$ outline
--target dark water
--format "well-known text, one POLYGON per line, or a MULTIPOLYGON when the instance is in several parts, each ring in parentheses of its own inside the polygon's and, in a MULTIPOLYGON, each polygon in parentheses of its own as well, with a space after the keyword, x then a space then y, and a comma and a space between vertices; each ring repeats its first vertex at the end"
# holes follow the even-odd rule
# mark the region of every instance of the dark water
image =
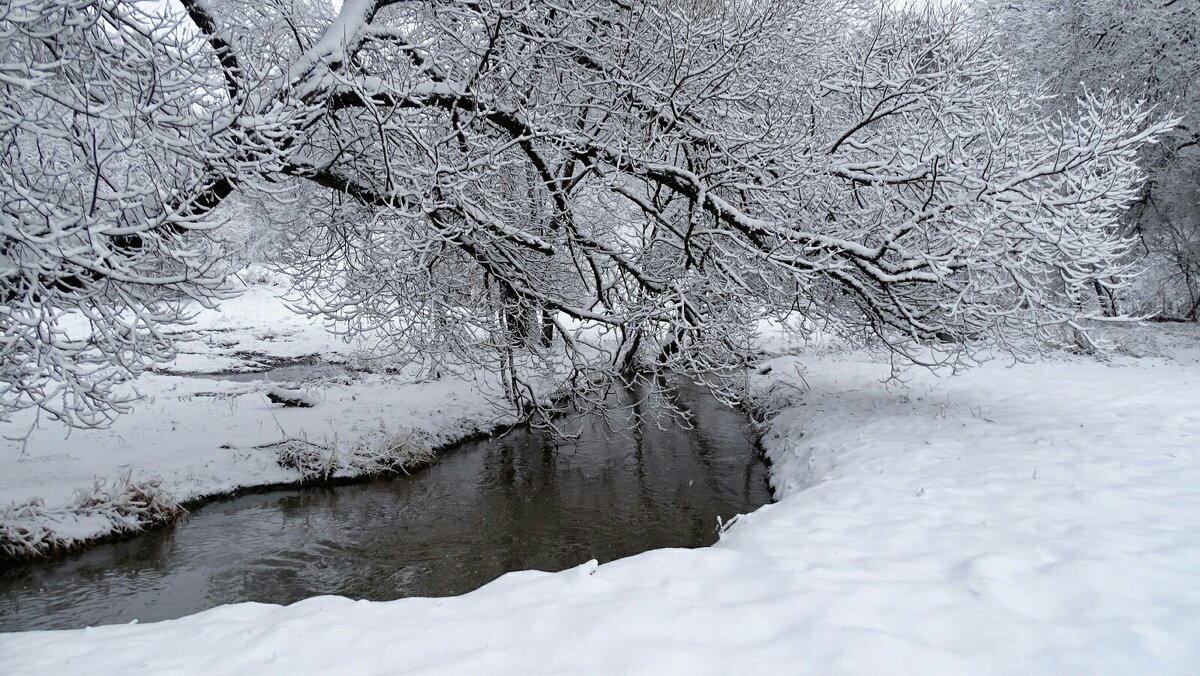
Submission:
MULTIPOLYGON (((612 429, 597 417, 585 417, 567 425, 583 434, 577 441, 562 441, 536 430, 517 430, 499 438, 465 444, 443 455, 440 464, 412 475, 346 486, 275 491, 218 501, 193 510, 187 522, 122 542, 102 545, 63 560, 0 569, 0 631, 60 628, 174 618, 221 604, 244 601, 288 603, 321 593, 376 600, 460 594, 480 586, 509 571, 524 569, 560 570, 595 558, 606 561, 654 548, 704 546, 716 541, 718 521, 754 509, 771 498, 753 435, 741 414, 718 403, 702 389, 689 387, 675 390, 674 401, 693 414, 693 430, 645 417, 635 426, 628 411, 647 413, 661 404, 652 398, 613 418, 629 417, 622 429, 612 429)), ((639 399, 638 392, 626 392, 626 401, 639 399)))

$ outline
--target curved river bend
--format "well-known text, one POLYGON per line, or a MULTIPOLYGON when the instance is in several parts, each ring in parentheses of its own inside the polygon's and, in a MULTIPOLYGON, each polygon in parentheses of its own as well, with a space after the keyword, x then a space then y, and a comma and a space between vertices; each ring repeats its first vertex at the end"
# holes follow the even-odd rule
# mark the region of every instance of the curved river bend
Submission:
POLYGON ((0 568, 0 631, 60 628, 175 618, 221 604, 245 601, 288 603, 322 593, 375 600, 461 594, 512 570, 561 570, 595 558, 606 561, 659 547, 701 547, 716 541, 718 521, 752 510, 770 500, 765 470, 752 430, 740 412, 723 406, 702 389, 685 385, 667 395, 694 416, 692 430, 648 414, 662 405, 652 397, 633 406, 642 393, 631 389, 619 397, 630 406, 612 415, 614 426, 589 415, 567 425, 580 439, 561 441, 539 430, 517 429, 501 437, 465 443, 442 454, 439 464, 413 474, 350 485, 279 490, 219 500, 195 509, 185 522, 122 542, 101 545, 65 559, 0 568))

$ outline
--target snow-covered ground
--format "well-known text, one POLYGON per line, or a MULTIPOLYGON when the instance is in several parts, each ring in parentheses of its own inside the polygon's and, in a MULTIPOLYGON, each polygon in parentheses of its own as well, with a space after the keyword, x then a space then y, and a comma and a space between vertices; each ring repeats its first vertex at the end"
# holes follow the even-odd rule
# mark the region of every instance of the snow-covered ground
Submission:
POLYGON ((734 522, 715 547, 696 550, 657 550, 600 566, 588 565, 560 573, 514 572, 467 596, 374 603, 322 596, 287 607, 242 603, 159 624, 0 635, 0 665, 13 674, 474 673, 830 673, 1196 674, 1200 665, 1200 350, 1178 348, 1170 358, 1067 359, 1015 365, 993 362, 949 380, 911 371, 906 388, 886 385, 887 366, 855 353, 781 356, 753 383, 757 402, 774 413, 763 437, 780 500, 734 522))
POLYGON ((296 482, 303 478, 299 469, 279 465, 277 444, 287 439, 308 440, 318 454, 328 452, 336 477, 363 473, 345 461, 350 451, 367 443, 379 448, 394 440, 412 441, 421 448, 438 447, 512 421, 484 392, 488 383, 449 378, 425 382, 332 370, 324 377, 298 386, 317 403, 313 408, 287 408, 270 402, 266 396, 276 384, 266 381, 236 381, 218 377, 168 375, 173 372, 254 371, 292 360, 348 361, 362 348, 326 331, 319 323, 290 312, 277 295, 285 289, 258 284, 214 311, 201 312, 191 329, 201 337, 184 345, 178 360, 159 373, 144 375, 135 385, 145 398, 107 430, 70 430, 44 422, 34 427, 35 415, 28 411, 0 427, 0 533, 20 531, 26 540, 69 546, 123 529, 128 517, 92 503, 92 488, 100 481, 99 493, 109 492, 127 473, 132 483, 153 481, 175 501, 183 502, 247 487, 296 482))
POLYGON ((184 373, 230 371, 256 371, 273 366, 278 360, 301 360, 308 357, 318 357, 324 362, 344 363, 365 346, 361 343, 348 340, 326 329, 322 323, 292 311, 285 300, 288 288, 280 284, 260 283, 246 286, 240 295, 222 302, 217 310, 202 310, 197 314, 193 323, 180 333, 195 333, 195 340, 181 344, 177 360, 159 370, 170 373, 184 373))

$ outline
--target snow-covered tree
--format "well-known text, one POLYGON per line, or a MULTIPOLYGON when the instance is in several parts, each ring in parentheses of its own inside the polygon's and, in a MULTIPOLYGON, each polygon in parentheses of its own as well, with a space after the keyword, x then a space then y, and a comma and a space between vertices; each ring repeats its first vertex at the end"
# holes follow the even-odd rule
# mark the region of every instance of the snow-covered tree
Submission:
MULTIPOLYGON (((214 292, 203 234, 219 204, 236 191, 290 203, 287 260, 310 311, 383 337, 381 348, 400 356, 501 369, 511 397, 531 408, 545 390, 527 377, 534 369, 557 374, 565 391, 641 363, 705 377, 750 359, 755 321, 792 310, 825 318, 844 330, 870 334, 915 359, 919 344, 939 340, 958 354, 1086 317, 1093 284, 1121 286, 1129 272, 1117 219, 1139 188, 1138 152, 1163 131, 1144 110, 1107 95, 1084 93, 1069 115, 1048 116, 990 43, 945 9, 902 12, 815 0, 678 2, 443 0, 248 3, 243 0, 181 0, 182 12, 161 18, 113 0, 36 0, 2 18, 4 110, 31 110, 0 132, 15 137, 14 184, 5 183, 4 237, 29 243, 23 257, 6 254, 7 320, 31 326, 25 354, 5 352, 6 406, 26 405, 31 391, 70 372, 84 355, 126 366, 134 356, 160 357, 167 344, 146 342, 164 317, 150 313, 164 293, 206 299, 214 292), (120 327, 126 342, 72 350, 74 335, 44 332, 62 317, 92 311, 94 333, 120 327), (68 169, 39 160, 39 138, 51 122, 57 126, 68 169), (110 73, 111 86, 96 94, 83 65, 110 73), (7 374, 34 364, 37 370, 24 381, 7 374), (97 127, 100 152, 86 151, 97 127)), ((69 393, 91 387, 83 376, 67 381, 69 393)))
POLYGON ((178 317, 182 299, 208 301, 218 296, 221 275, 201 217, 220 196, 210 191, 214 173, 206 163, 214 152, 207 135, 226 122, 205 112, 207 102, 215 96, 206 45, 186 37, 175 22, 142 10, 138 4, 68 0, 13 0, 0 7, 0 323, 0 411, 37 406, 73 424, 101 424, 124 406, 113 387, 151 362, 172 357, 173 344, 161 327, 178 317))
POLYGON ((1200 319, 1200 217, 1195 206, 1200 202, 1200 4, 1194 0, 1164 0, 1152 3, 1134 0, 985 0, 975 2, 1021 68, 1032 77, 1047 81, 1051 96, 1043 100, 1048 110, 1060 110, 1086 91, 1108 90, 1158 108, 1162 113, 1180 117, 1179 124, 1158 143, 1143 150, 1143 159, 1149 178, 1124 223, 1140 236, 1150 269, 1128 300, 1133 310, 1200 319))

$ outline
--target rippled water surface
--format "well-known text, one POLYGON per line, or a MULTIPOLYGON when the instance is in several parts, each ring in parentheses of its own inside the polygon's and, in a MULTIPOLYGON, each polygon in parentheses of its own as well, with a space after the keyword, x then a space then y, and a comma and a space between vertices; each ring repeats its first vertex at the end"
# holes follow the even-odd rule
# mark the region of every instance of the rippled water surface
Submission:
MULTIPOLYGON (((718 519, 753 510, 770 499, 765 474, 750 427, 739 412, 725 407, 701 389, 684 386, 670 396, 693 415, 692 430, 646 416, 635 426, 632 412, 647 414, 662 404, 652 398, 614 415, 615 430, 596 417, 585 417, 567 425, 582 434, 578 440, 563 441, 537 430, 517 430, 499 438, 467 443, 444 453, 439 464, 412 475, 337 487, 271 491, 218 501, 193 510, 187 522, 49 563, 0 568, 0 631, 60 628, 174 618, 225 603, 244 601, 287 603, 322 593, 377 600, 458 594, 474 589, 509 571, 524 569, 559 570, 596 558, 605 561, 654 548, 704 546, 716 541, 718 519)), ((624 404, 642 399, 637 391, 622 394, 624 404)))

